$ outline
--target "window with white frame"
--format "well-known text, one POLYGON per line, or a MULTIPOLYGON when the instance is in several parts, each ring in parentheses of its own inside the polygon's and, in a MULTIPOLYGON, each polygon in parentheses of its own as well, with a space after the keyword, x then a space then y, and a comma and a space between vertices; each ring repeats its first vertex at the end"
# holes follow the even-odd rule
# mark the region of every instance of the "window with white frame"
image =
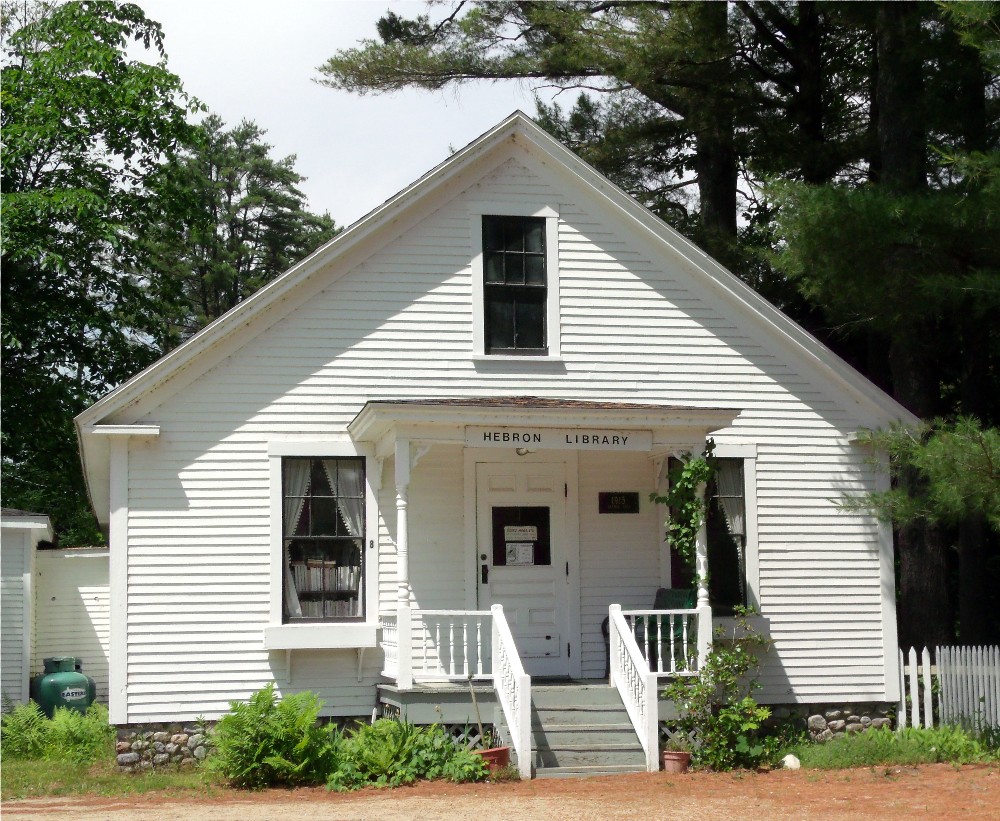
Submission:
POLYGON ((366 503, 365 460, 359 457, 312 458, 286 457, 282 461, 283 622, 350 621, 364 619, 364 558, 366 503))
POLYGON ((485 352, 489 354, 506 354, 543 355, 548 354, 546 327, 547 290, 545 219, 538 217, 484 215, 482 219, 484 316, 485 328, 485 352))
MULTIPOLYGON (((746 497, 745 460, 741 458, 716 458, 714 474, 706 489, 706 524, 708 568, 709 574, 708 583, 710 603, 716 615, 731 615, 736 607, 745 607, 753 604, 753 594, 750 583, 748 555, 748 521, 746 497)), ((696 584, 693 568, 684 564, 675 553, 671 553, 673 586, 693 588, 696 584)))
POLYGON ((528 205, 506 202, 471 202, 469 206, 472 247, 473 359, 482 363, 514 360, 529 368, 531 362, 545 362, 559 359, 561 355, 559 275, 558 266, 558 209, 551 206, 528 205))
POLYGON ((744 467, 742 459, 718 458, 716 470, 707 490, 706 521, 710 603, 720 614, 749 605, 746 549, 747 545, 744 467))

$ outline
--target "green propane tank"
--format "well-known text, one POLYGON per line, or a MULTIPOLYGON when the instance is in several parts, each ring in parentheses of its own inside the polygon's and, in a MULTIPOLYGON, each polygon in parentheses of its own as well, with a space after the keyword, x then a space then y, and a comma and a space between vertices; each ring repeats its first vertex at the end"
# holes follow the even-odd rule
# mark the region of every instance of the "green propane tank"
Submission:
POLYGON ((80 672, 80 661, 73 657, 50 657, 44 659, 44 674, 33 687, 33 696, 47 717, 51 718, 57 707, 65 707, 84 713, 96 698, 96 685, 94 680, 80 672))

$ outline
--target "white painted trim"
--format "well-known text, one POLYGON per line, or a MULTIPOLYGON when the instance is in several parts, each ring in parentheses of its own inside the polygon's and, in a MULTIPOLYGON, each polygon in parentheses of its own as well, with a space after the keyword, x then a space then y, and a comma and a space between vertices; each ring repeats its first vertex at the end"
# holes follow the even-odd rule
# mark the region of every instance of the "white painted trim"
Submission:
POLYGON ((330 457, 373 456, 373 447, 368 443, 356 443, 346 434, 335 438, 320 440, 273 440, 268 442, 267 452, 269 457, 330 457))
MULTIPOLYGON (((268 631, 280 626, 284 630, 299 630, 313 626, 335 631, 329 634, 332 645, 264 645, 269 649, 286 649, 363 647, 376 645, 345 643, 355 641, 350 630, 339 637, 335 629, 360 627, 377 628, 379 613, 379 596, 378 573, 379 543, 377 484, 380 480, 380 469, 372 445, 338 437, 330 440, 277 440, 268 442, 270 549, 269 584, 270 596, 268 631), (282 597, 283 574, 282 561, 283 548, 282 459, 286 457, 313 458, 364 457, 366 494, 365 507, 365 522, 366 534, 363 546, 365 571, 363 595, 364 621, 336 622, 312 624, 283 624, 282 597)), ((275 638, 274 641, 294 641, 294 639, 275 638)), ((272 636, 284 636, 283 631, 272 636)), ((265 632, 265 643, 269 640, 265 632)))
POLYGON ((283 488, 282 457, 271 453, 269 447, 269 483, 270 561, 269 588, 270 595, 269 622, 273 625, 281 625, 283 618, 283 500, 282 496, 283 488))
POLYGON ((729 440, 719 442, 717 440, 714 455, 721 458, 731 458, 756 459, 758 450, 756 442, 736 442, 729 440))
POLYGON ((491 354, 477 353, 472 355, 471 360, 475 364, 486 363, 505 363, 529 366, 536 364, 546 364, 551 365, 552 363, 565 364, 565 359, 560 356, 549 355, 541 356, 498 354, 491 354))
POLYGON ((362 622, 364 623, 308 624, 289 625, 281 624, 273 624, 266 627, 263 632, 264 647, 268 650, 327 649, 347 649, 377 647, 377 623, 362 622))
POLYGON ((559 209, 551 206, 534 207, 528 204, 490 202, 470 202, 468 206, 470 231, 473 331, 473 345, 472 358, 474 362, 503 361, 510 363, 528 363, 532 361, 561 362, 560 301, 559 238, 559 209), (546 310, 546 339, 547 355, 538 357, 504 354, 498 355, 486 354, 485 347, 484 286, 482 232, 482 219, 483 215, 533 217, 545 218, 546 268, 547 289, 546 310))
POLYGON ((160 435, 160 425, 119 425, 111 424, 107 425, 96 424, 83 426, 83 432, 89 434, 111 436, 132 436, 155 437, 160 435))
POLYGON ((571 645, 570 674, 572 678, 582 678, 582 627, 581 610, 582 584, 580 550, 579 451, 570 451, 565 458, 566 483, 565 516, 566 559, 569 563, 569 574, 565 581, 568 586, 566 598, 569 635, 571 645))
POLYGON ((23 540, 22 591, 22 627, 23 631, 22 642, 22 666, 20 702, 27 704, 30 694, 30 677, 33 654, 32 641, 35 627, 34 618, 35 607, 33 578, 35 567, 34 558, 36 542, 34 535, 26 532, 22 536, 23 540))
POLYGON ((110 454, 109 581, 110 595, 109 614, 109 721, 114 724, 129 723, 128 694, 128 571, 129 555, 128 532, 129 482, 129 440, 124 437, 114 437, 110 443, 110 454))
POLYGON ((30 517, 22 517, 18 519, 5 519, 0 522, 0 528, 26 531, 33 530, 38 530, 47 531, 47 539, 51 541, 52 537, 51 527, 47 516, 30 517))
MULTIPOLYGON (((899 647, 897 627, 897 615, 895 593, 895 564, 892 528, 890 522, 878 519, 878 538, 881 594, 883 655, 885 660, 885 700, 889 702, 897 701, 901 698, 900 688, 899 647)), ((876 469, 875 486, 876 492, 887 492, 890 488, 890 479, 887 453, 879 453, 876 469)))

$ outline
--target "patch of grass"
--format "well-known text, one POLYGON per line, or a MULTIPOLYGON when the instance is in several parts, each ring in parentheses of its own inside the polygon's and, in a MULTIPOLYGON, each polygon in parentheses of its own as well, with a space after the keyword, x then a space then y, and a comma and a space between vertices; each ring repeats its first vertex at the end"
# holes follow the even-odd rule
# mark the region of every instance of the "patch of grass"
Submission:
POLYGON ((161 790, 173 793, 188 792, 211 794, 219 792, 220 788, 208 773, 198 769, 167 769, 134 774, 122 773, 113 761, 95 764, 38 760, 12 760, 4 760, 0 780, 0 797, 3 801, 35 797, 86 794, 108 797, 120 797, 161 790))
POLYGON ((911 765, 948 762, 959 764, 974 763, 997 760, 997 754, 959 728, 946 727, 930 729, 909 727, 897 733, 885 728, 837 738, 821 743, 807 743, 798 745, 791 750, 800 760, 803 768, 836 769, 890 765, 911 765))

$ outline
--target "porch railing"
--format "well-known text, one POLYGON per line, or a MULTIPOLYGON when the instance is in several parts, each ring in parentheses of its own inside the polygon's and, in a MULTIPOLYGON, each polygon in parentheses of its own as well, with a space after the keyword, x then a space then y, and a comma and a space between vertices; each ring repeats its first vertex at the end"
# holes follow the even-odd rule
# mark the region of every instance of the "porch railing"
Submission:
POLYGON ((475 679, 490 679, 494 671, 490 667, 490 623, 491 611, 414 610, 412 656, 414 680, 422 682, 441 681, 466 681, 471 677, 475 679))
POLYGON ((531 778, 531 703, 530 678, 525 672, 518 653, 501 605, 495 603, 492 607, 492 646, 494 650, 493 683, 511 735, 511 744, 517 757, 519 773, 525 779, 531 778))
POLYGON ((382 675, 394 679, 398 678, 398 658, 399 652, 398 629, 398 620, 396 614, 380 616, 380 623, 382 637, 381 642, 384 654, 384 661, 382 675))
POLYGON ((619 605, 610 605, 609 625, 610 679, 618 690, 645 754, 647 771, 654 772, 659 770, 658 751, 658 713, 657 674, 650 671, 648 662, 641 652, 635 638, 632 627, 626 620, 619 605))
POLYGON ((631 610, 621 612, 634 636, 640 653, 647 662, 646 668, 660 678, 697 675, 699 664, 699 644, 698 639, 699 613, 697 609, 679 610, 631 610))

